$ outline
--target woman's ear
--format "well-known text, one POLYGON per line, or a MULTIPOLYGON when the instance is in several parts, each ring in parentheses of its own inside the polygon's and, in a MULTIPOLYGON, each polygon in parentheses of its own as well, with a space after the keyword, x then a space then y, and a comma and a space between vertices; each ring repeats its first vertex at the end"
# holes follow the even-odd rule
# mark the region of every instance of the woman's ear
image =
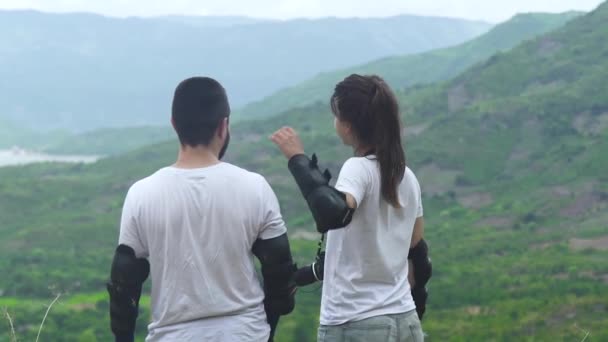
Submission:
POLYGON ((345 132, 346 133, 350 136, 352 136, 352 126, 350 122, 343 122, 343 124, 345 132))
POLYGON ((351 123, 347 122, 343 122, 343 128, 345 136, 346 141, 351 145, 355 144, 357 140, 357 138, 352 126, 351 123))

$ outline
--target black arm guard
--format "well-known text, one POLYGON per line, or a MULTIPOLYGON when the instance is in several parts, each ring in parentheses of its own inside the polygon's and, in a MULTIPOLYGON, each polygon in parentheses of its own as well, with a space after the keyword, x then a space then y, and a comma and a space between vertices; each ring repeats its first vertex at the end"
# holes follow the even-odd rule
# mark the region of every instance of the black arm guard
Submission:
POLYGON ((116 250, 111 269, 111 280, 107 285, 107 289, 110 299, 110 309, 111 329, 116 338, 116 341, 133 341, 136 323, 138 315, 139 303, 143 284, 149 275, 150 266, 147 260, 143 258, 136 258, 133 248, 123 245, 119 245, 116 250))
POLYGON ((306 286, 314 283, 319 281, 323 281, 324 269, 324 262, 325 252, 322 252, 317 256, 316 261, 312 264, 301 268, 297 270, 294 276, 295 283, 299 286, 306 286))
POLYGON ((289 160, 288 167, 304 197, 310 209, 317 226, 317 230, 321 233, 326 233, 328 230, 342 228, 349 224, 355 211, 347 205, 345 195, 328 184, 332 176, 327 169, 323 173, 319 170, 316 155, 313 154, 312 160, 302 153, 293 157, 289 160))
POLYGON ((254 244, 252 250, 254 254, 260 261, 262 274, 264 282, 264 289, 265 295, 264 304, 268 322, 271 327, 271 333, 269 341, 272 341, 280 315, 286 315, 292 312, 295 306, 295 298, 296 286, 293 280, 293 275, 297 268, 293 262, 288 239, 286 233, 276 238, 265 240, 258 239, 254 244))
POLYGON ((431 260, 428 256, 428 246, 425 240, 422 238, 416 246, 409 251, 408 259, 411 259, 414 266, 414 274, 415 284, 411 291, 413 299, 415 303, 417 312, 421 320, 426 310, 426 303, 428 296, 426 285, 432 275, 432 265, 431 260))

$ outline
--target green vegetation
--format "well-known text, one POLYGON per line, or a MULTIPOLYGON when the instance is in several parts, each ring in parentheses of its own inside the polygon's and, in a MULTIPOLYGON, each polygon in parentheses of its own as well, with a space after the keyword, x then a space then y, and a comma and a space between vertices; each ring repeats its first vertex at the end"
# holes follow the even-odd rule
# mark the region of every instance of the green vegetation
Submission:
MULTIPOLYGON (((424 194, 427 239, 430 244, 434 267, 427 315, 423 323, 429 341, 581 341, 608 341, 608 298, 605 294, 608 278, 608 81, 608 2, 590 14, 577 18, 558 30, 529 41, 508 52, 498 54, 449 81, 426 86, 418 86, 397 92, 405 112, 407 162, 420 178, 424 194)), ((69 295, 50 313, 44 334, 51 341, 108 340, 107 300, 102 292, 116 241, 121 204, 126 191, 134 181, 173 161, 176 144, 164 143, 105 159, 93 165, 66 165, 46 164, 0 169, 0 260, 2 297, 0 307, 7 306, 23 339, 31 339, 54 291, 68 291, 69 295)), ((292 236, 301 231, 313 231, 311 217, 287 171, 284 159, 266 137, 284 123, 299 129, 309 153, 315 152, 334 175, 350 153, 334 135, 331 115, 326 105, 316 104, 287 111, 277 117, 234 125, 228 160, 265 175, 277 193, 292 236)), ((278 341, 313 341, 318 317, 319 293, 313 287, 300 290, 296 312, 281 320, 278 341)), ((294 252, 299 263, 311 261, 316 241, 293 240, 294 252)), ((139 339, 143 338, 149 309, 145 303, 139 325, 139 339)), ((0 339, 8 340, 8 329, 0 331, 0 339)))

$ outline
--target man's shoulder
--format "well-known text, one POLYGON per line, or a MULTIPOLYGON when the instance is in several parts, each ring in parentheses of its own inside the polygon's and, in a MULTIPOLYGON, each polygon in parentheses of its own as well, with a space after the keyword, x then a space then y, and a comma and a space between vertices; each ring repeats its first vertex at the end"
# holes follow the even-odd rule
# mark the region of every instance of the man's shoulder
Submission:
POLYGON ((149 190, 152 186, 160 180, 166 177, 167 172, 167 168, 161 168, 155 172, 143 178, 136 180, 129 188, 128 192, 131 194, 135 194, 149 190))
POLYGON ((239 166, 229 163, 224 162, 222 165, 223 167, 222 172, 226 172, 226 173, 239 179, 246 182, 264 182, 266 181, 265 177, 258 173, 249 170, 239 166))

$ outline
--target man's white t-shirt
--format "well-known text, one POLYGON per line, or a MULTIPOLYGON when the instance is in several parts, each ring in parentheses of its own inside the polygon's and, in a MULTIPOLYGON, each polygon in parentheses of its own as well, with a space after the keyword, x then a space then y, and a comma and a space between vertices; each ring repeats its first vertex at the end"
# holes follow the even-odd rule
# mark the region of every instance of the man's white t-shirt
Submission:
POLYGON ((355 199, 358 206, 349 225, 342 229, 332 230, 327 234, 327 239, 320 323, 324 325, 337 325, 381 315, 404 313, 415 309, 408 280, 408 254, 415 221, 423 215, 420 186, 413 172, 407 167, 402 181, 398 188, 399 200, 402 207, 397 209, 384 200, 381 194, 381 180, 379 166, 374 156, 350 158, 342 167, 335 187, 340 191, 351 194, 355 199))
POLYGON ((221 163, 198 169, 182 169, 167 167, 136 183, 129 190, 124 204, 120 230, 119 244, 126 244, 134 249, 137 257, 147 257, 151 266, 152 291, 151 296, 152 315, 147 341, 267 341, 270 331, 263 305, 264 293, 255 269, 252 247, 256 239, 271 239, 284 234, 286 230, 277 199, 272 189, 262 176, 226 163, 221 163))

